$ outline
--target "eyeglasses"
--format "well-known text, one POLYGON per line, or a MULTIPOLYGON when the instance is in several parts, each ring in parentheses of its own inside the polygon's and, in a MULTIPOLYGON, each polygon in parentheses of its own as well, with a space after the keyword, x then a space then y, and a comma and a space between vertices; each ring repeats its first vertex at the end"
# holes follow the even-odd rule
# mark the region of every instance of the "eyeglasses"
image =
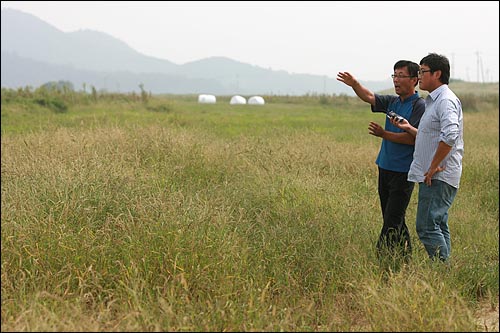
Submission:
POLYGON ((428 72, 432 72, 432 70, 419 70, 418 73, 419 76, 421 76, 425 73, 428 72))
POLYGON ((391 76, 394 80, 394 78, 400 78, 398 79, 405 78, 410 78, 413 76, 409 76, 400 74, 396 75, 397 74, 391 74, 391 76))

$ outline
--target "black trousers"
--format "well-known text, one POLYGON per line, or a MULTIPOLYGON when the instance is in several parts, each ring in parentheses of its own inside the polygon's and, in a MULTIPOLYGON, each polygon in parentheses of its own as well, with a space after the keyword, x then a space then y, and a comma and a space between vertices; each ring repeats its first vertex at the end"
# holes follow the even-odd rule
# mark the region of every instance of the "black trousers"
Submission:
POLYGON ((381 205, 383 220, 383 226, 377 244, 377 249, 381 250, 385 248, 394 252, 399 252, 405 256, 410 256, 412 250, 410 236, 405 220, 405 215, 407 207, 409 203, 414 186, 414 183, 407 180, 407 173, 395 172, 379 168, 379 172, 378 191, 381 205))

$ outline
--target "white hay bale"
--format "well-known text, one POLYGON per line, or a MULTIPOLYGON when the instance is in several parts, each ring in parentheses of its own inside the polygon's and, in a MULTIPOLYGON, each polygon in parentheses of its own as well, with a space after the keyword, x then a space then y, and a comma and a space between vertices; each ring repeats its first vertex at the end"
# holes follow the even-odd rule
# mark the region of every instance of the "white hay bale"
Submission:
POLYGON ((248 103, 248 104, 259 105, 264 105, 265 103, 264 99, 260 96, 253 96, 249 98, 248 103))
POLYGON ((246 104, 247 102, 245 98, 241 96, 237 95, 236 95, 232 97, 230 101, 230 104, 246 104))
POLYGON ((198 103, 213 104, 217 103, 216 102, 216 98, 214 95, 200 94, 198 98, 198 103))

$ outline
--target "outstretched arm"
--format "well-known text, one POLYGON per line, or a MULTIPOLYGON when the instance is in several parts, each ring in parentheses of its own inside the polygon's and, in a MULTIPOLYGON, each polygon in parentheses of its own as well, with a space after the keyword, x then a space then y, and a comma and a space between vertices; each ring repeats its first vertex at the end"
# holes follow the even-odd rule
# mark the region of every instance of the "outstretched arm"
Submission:
POLYGON ((372 105, 375 105, 375 94, 371 91, 365 87, 360 84, 355 77, 348 72, 339 72, 337 75, 337 80, 351 87, 359 98, 364 101, 372 105))

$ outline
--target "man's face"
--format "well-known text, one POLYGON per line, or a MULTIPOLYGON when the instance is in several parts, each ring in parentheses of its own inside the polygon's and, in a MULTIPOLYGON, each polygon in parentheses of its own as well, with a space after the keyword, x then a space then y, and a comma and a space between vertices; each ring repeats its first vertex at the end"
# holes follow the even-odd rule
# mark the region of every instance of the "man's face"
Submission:
POLYGON ((419 82, 419 86, 421 90, 424 90, 429 91, 434 83, 433 76, 434 73, 430 71, 430 69, 427 65, 423 64, 421 64, 419 72, 418 70, 419 82))
POLYGON ((416 81, 419 78, 415 77, 411 77, 406 66, 402 68, 399 68, 394 71, 393 78, 393 82, 396 94, 403 97, 407 97, 413 94, 416 81))

